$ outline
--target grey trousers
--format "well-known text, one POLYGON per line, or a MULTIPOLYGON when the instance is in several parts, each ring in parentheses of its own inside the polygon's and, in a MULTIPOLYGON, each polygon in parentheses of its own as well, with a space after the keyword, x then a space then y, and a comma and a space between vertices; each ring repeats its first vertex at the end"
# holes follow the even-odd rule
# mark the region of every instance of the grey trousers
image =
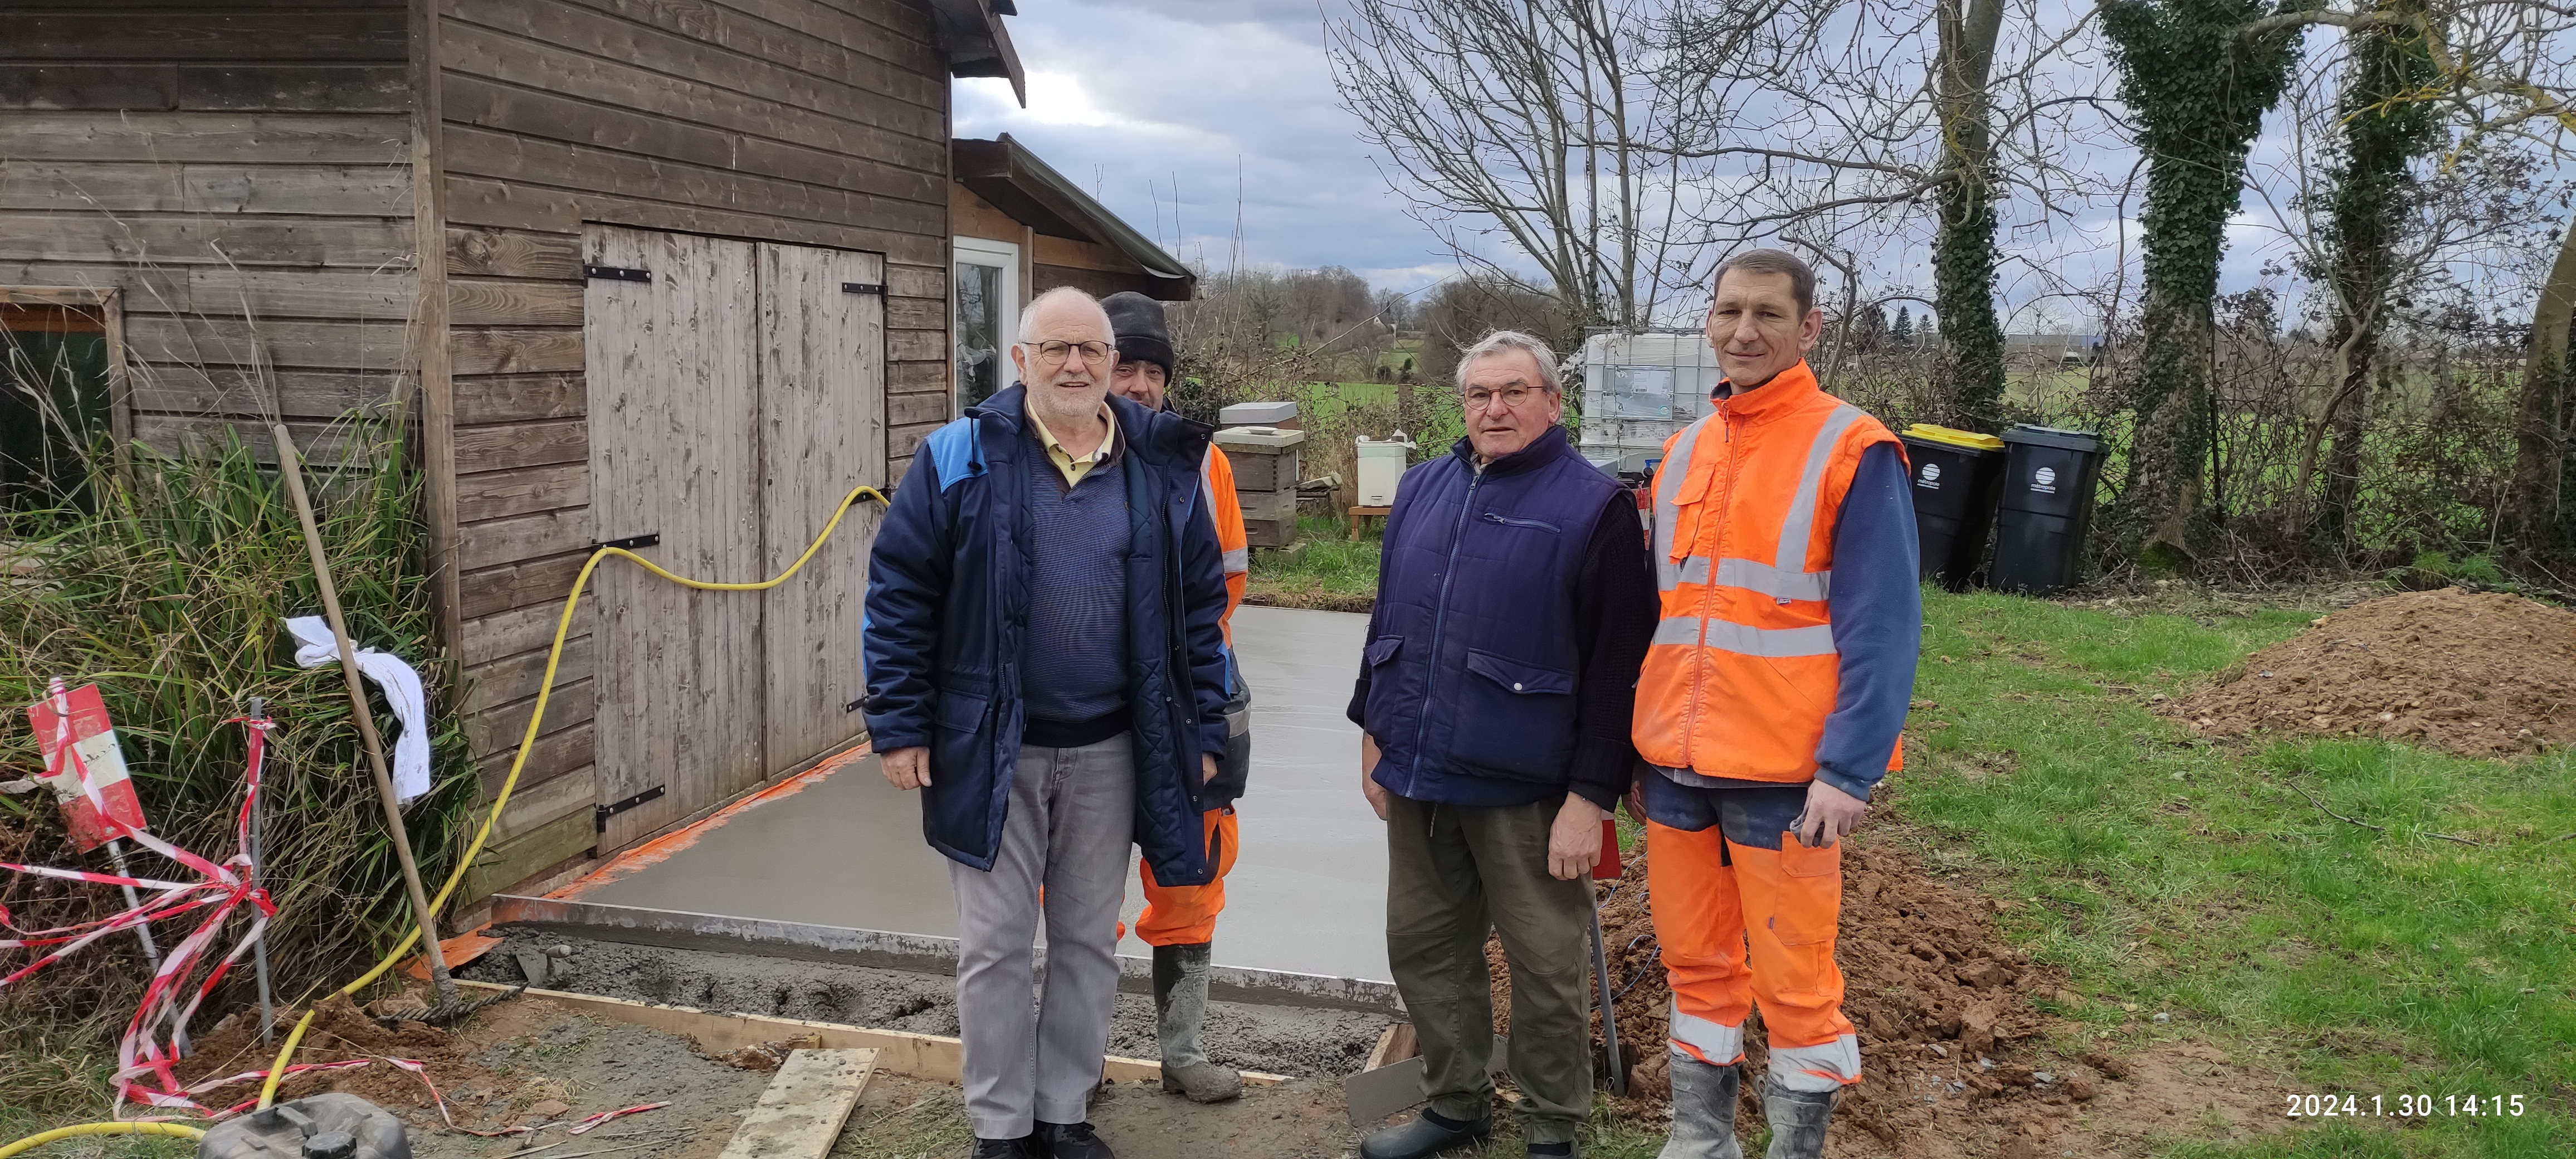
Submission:
POLYGON ((963 1046, 962 1081, 970 1121, 978 1138, 1007 1139, 1030 1135, 1034 1122, 1085 1122, 1089 1095, 1100 1081, 1119 975, 1114 952, 1133 826, 1134 771, 1131 733, 1092 745, 1069 749, 1021 748, 996 862, 989 873, 949 863, 961 942, 956 978, 963 1046), (1047 971, 1042 995, 1033 1002, 1033 953, 1041 911, 1046 929, 1047 971))

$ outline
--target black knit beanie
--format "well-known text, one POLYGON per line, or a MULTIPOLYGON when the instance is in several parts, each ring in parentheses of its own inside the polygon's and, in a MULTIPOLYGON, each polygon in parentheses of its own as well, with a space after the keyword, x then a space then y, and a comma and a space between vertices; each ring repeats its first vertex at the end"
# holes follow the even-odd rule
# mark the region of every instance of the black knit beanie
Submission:
POLYGON ((1167 381, 1175 376, 1176 362, 1163 304, 1140 293, 1127 291, 1111 295, 1100 302, 1112 322, 1118 352, 1122 361, 1151 362, 1165 371, 1167 381))

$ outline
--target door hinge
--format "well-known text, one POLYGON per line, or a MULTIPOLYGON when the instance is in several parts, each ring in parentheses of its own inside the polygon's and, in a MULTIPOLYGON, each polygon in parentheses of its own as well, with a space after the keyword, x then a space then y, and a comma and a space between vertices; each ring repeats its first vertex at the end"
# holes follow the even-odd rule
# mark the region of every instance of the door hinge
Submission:
POLYGON ((883 296, 887 294, 887 287, 880 283, 868 283, 846 282, 842 284, 842 291, 847 293, 883 296))
POLYGON ((665 792, 665 786, 657 785, 620 801, 595 807, 595 832, 604 832, 611 817, 661 798, 665 792))
POLYGON ((583 269, 585 279, 600 279, 647 283, 651 282, 651 275, 648 269, 610 266, 593 264, 584 264, 583 269))
POLYGON ((594 553, 605 548, 636 549, 657 546, 659 542, 659 533, 648 533, 640 535, 611 540, 593 542, 590 549, 594 553))

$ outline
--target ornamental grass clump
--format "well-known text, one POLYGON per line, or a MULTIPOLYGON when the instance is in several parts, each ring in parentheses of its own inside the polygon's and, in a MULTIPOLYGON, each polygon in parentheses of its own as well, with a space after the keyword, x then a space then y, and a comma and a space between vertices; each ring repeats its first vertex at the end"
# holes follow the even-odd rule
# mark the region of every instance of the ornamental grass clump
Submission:
MULTIPOLYGON (((91 453, 89 484, 76 504, 0 515, 0 782, 32 777, 44 764, 23 708, 44 696, 50 678, 99 686, 154 833, 213 859, 233 854, 232 820, 244 794, 245 729, 232 721, 259 697, 276 723, 268 751, 263 877, 281 909, 268 934, 278 1004, 290 1005, 384 953, 411 918, 342 677, 332 666, 299 669, 284 619, 320 613, 318 590, 295 513, 276 468, 225 428, 174 456, 131 445, 120 468, 102 445, 91 453)), ((434 786, 405 810, 423 873, 436 882, 450 872, 476 788, 434 622, 420 495, 423 478, 409 458, 400 421, 358 411, 303 439, 318 460, 305 468, 327 553, 355 643, 395 653, 419 667, 432 702, 434 786)), ((136 939, 119 934, 0 992, 0 1022, 55 1042, 111 1042, 131 1014, 146 974, 136 939)), ((108 869, 105 851, 82 855, 67 838, 49 793, 0 796, 0 859, 108 869)), ((96 918, 125 907, 115 888, 0 874, 0 901, 22 929, 96 918)), ((251 1000, 247 958, 203 1009, 206 1023, 251 1000)), ((138 851, 137 874, 192 876, 138 851)), ((161 923, 164 946, 192 928, 193 915, 161 923)), ((377 698, 377 722, 389 737, 401 727, 377 698)), ((3 951, 0 975, 23 964, 28 951, 3 951)))

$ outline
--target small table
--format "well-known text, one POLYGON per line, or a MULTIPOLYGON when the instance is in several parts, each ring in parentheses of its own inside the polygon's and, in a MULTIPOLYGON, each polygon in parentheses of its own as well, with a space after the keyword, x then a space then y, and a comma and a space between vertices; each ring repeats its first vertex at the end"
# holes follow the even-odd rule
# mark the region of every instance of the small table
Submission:
POLYGON ((1366 518, 1375 517, 1383 521, 1391 512, 1391 506, 1367 506, 1355 505, 1348 508, 1349 522, 1349 539, 1356 541, 1361 537, 1361 521, 1366 518))

